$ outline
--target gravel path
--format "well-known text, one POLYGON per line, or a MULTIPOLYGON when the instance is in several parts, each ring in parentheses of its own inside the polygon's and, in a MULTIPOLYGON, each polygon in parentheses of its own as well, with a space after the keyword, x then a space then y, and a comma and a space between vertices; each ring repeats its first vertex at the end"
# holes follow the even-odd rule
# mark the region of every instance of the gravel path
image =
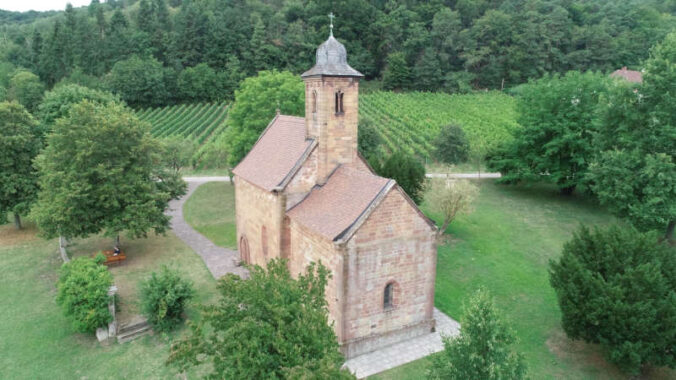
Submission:
POLYGON ((217 246, 190 226, 185 220, 183 216, 183 206, 185 202, 201 184, 212 181, 211 177, 202 177, 198 179, 192 178, 190 180, 186 179, 188 183, 188 191, 186 195, 179 199, 170 202, 167 214, 172 217, 171 222, 171 227, 173 231, 178 237, 195 251, 203 260, 213 276, 217 279, 228 273, 233 273, 243 277, 247 277, 248 273, 246 269, 237 265, 240 260, 237 251, 217 246))

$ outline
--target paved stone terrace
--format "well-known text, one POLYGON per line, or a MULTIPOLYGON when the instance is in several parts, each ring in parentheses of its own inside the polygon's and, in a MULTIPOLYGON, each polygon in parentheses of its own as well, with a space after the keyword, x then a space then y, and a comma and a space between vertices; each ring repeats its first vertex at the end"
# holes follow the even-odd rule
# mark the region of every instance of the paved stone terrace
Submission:
MULTIPOLYGON (((345 365, 360 379, 388 370, 443 350, 442 335, 454 336, 459 334, 460 324, 435 308, 433 314, 436 321, 436 332, 395 344, 373 352, 358 356, 347 361, 345 365)), ((200 185, 212 181, 228 181, 228 177, 184 177, 188 185, 188 193, 180 199, 171 202, 167 214, 172 217, 171 226, 174 233, 197 253, 204 261, 214 278, 218 278, 228 273, 234 273, 243 277, 249 276, 247 270, 238 266, 239 256, 236 251, 216 246, 212 242, 192 228, 183 218, 183 206, 185 202, 200 185)))
POLYGON ((422 358, 429 355, 443 350, 442 336, 455 336, 459 334, 460 328, 460 324, 435 308, 433 314, 436 321, 436 332, 398 343, 373 352, 361 355, 348 360, 345 365, 360 379, 385 371, 422 358))
POLYGON ((229 249, 217 246, 205 237, 192 228, 185 220, 183 216, 183 206, 185 202, 200 185, 211 180, 206 179, 200 179, 192 178, 188 181, 188 191, 186 195, 179 199, 170 202, 167 214, 172 217, 171 222, 171 227, 173 231, 178 237, 195 251, 203 260, 215 279, 219 278, 227 273, 234 273, 242 277, 248 277, 248 271, 244 268, 237 265, 240 260, 237 252, 229 249))

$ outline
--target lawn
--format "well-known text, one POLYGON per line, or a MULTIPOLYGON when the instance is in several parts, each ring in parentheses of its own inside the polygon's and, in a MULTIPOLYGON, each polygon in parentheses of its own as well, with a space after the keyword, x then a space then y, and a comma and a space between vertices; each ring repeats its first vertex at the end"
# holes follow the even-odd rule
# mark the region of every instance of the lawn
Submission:
MULTIPOLYGON (((25 231, 17 231, 10 225, 0 225, 0 325, 0 377, 8 379, 71 379, 75 378, 102 379, 122 378, 131 379, 175 378, 175 370, 165 365, 171 339, 185 332, 185 328, 172 334, 147 336, 125 344, 114 343, 106 347, 100 345, 92 334, 75 333, 55 302, 55 284, 61 263, 55 240, 46 241, 36 236, 34 227, 29 224, 25 231)), ((122 316, 136 312, 136 287, 139 280, 164 263, 180 268, 181 272, 194 282, 197 293, 196 302, 209 302, 215 298, 215 281, 199 257, 170 232, 166 237, 152 236, 148 238, 123 242, 128 258, 127 263, 111 269, 121 294, 122 316)), ((110 246, 111 240, 94 237, 75 241, 71 251, 76 256, 90 253, 110 246)), ((197 311, 192 304, 188 310, 189 317, 197 317, 197 311)), ((198 373, 190 372, 189 377, 197 377, 198 373)))
POLYGON ((212 241, 216 245, 232 249, 236 249, 236 229, 235 220, 234 189, 231 183, 223 182, 209 182, 198 187, 189 199, 185 202, 183 210, 185 219, 193 228, 212 241))
MULTIPOLYGON (((559 256, 562 246, 579 224, 606 225, 615 220, 593 202, 582 196, 561 197, 552 186, 514 187, 498 185, 489 180, 482 180, 481 192, 476 204, 476 211, 470 215, 460 217, 450 225, 450 243, 439 247, 435 305, 453 318, 460 317, 463 302, 479 287, 489 289, 507 320, 518 336, 519 342, 516 348, 525 355, 531 379, 611 379, 626 378, 612 365, 605 361, 598 347, 568 340, 560 327, 560 315, 554 291, 549 284, 547 269, 548 261, 559 256)), ((374 379, 420 379, 429 360, 423 359, 378 375, 374 379)), ((655 370, 650 374, 651 378, 676 378, 676 371, 655 370)), ((436 217, 431 207, 424 207, 429 216, 436 217)))

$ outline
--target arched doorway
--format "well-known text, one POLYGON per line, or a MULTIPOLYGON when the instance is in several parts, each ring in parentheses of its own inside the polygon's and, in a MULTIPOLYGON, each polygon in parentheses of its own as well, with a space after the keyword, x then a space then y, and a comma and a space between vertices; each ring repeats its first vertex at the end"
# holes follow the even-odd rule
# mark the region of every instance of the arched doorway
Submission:
POLYGON ((241 260, 248 264, 250 264, 250 258, 249 245, 246 236, 242 235, 240 239, 239 246, 240 256, 241 260))

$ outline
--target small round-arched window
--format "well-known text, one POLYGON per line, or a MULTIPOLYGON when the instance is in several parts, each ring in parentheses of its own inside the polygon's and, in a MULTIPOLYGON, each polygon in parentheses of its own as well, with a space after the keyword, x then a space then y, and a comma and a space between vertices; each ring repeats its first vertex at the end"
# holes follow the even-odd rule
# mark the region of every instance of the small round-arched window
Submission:
POLYGON ((387 310, 393 308, 395 305, 395 298, 396 286, 395 282, 390 282, 388 283, 387 283, 384 289, 383 298, 383 308, 387 310))
POLYGON ((241 260, 248 264, 251 264, 250 260, 249 245, 246 236, 242 235, 240 239, 239 244, 240 256, 241 260))

